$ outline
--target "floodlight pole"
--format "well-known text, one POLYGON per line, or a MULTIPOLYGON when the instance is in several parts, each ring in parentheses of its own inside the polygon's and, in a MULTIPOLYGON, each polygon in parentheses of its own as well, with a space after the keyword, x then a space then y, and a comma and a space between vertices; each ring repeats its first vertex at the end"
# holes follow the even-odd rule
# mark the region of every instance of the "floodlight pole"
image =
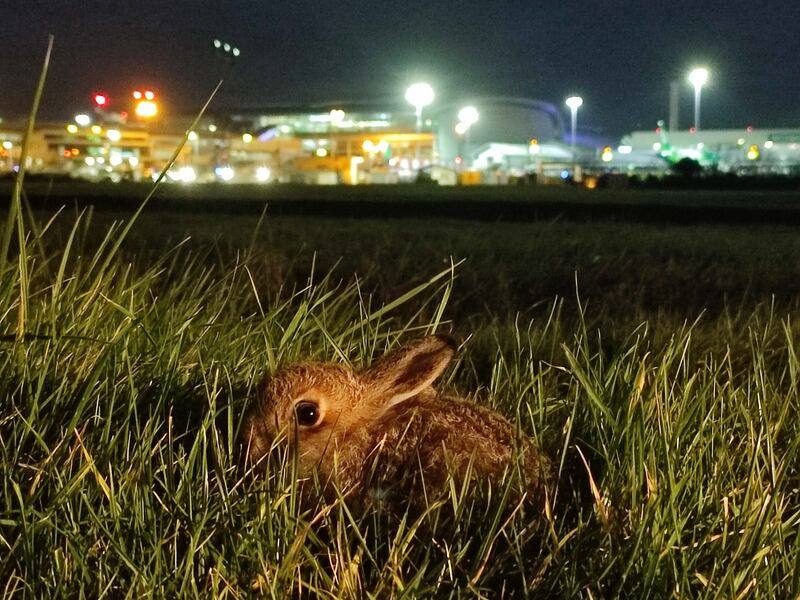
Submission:
POLYGON ((577 174, 575 173, 577 165, 576 154, 576 140, 577 118, 578 109, 583 105, 583 99, 578 96, 569 96, 564 103, 570 108, 571 114, 571 141, 570 145, 571 151, 571 156, 573 168, 573 178, 577 174))

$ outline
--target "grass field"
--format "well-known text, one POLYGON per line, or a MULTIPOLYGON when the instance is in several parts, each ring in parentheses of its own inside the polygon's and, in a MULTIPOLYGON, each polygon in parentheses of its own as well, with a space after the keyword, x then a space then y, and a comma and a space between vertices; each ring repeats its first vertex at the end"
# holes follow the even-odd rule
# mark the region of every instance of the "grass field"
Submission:
MULTIPOLYGON (((131 219, 130 207, 101 205, 81 213, 67 193, 48 197, 68 207, 56 217, 43 205, 27 214, 24 249, 0 266, 0 495, 0 575, 4 595, 24 597, 330 597, 334 598, 511 597, 625 597, 800 598, 800 492, 798 415, 800 255, 796 226, 760 218, 742 197, 676 194, 658 198, 630 194, 591 196, 593 203, 723 207, 729 201, 751 213, 756 224, 619 219, 607 212, 596 218, 466 219, 462 215, 393 219, 261 213, 259 199, 226 199, 248 207, 202 214, 184 197, 185 206, 150 204, 125 237, 119 219, 131 219), (455 489, 421 516, 398 521, 379 513, 353 514, 345 502, 309 506, 298 497, 289 457, 274 456, 267 478, 243 477, 236 464, 235 438, 241 416, 259 381, 279 364, 304 356, 363 365, 404 341, 431 331, 452 331, 463 343, 456 366, 445 375, 444 389, 469 394, 519 423, 559 465, 561 474, 552 511, 544 515, 530 505, 508 506, 500 496, 485 502, 455 489)), ((764 210, 798 211, 789 194, 761 201, 764 210)), ((547 190, 545 202, 584 202, 547 190)))

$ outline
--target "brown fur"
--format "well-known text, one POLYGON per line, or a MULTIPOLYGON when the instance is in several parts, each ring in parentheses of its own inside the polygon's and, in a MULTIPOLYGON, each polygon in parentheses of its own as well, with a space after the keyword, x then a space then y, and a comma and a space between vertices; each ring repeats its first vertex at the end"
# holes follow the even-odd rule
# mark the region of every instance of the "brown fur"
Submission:
POLYGON ((439 395, 431 385, 453 358, 454 346, 447 337, 431 336, 416 341, 384 357, 371 367, 359 373, 342 366, 326 363, 302 363, 284 368, 264 384, 258 401, 245 418, 243 439, 252 462, 256 462, 268 452, 273 441, 282 435, 296 452, 301 476, 318 475, 322 482, 335 481, 341 490, 359 495, 374 489, 392 489, 394 494, 417 494, 419 486, 427 492, 442 492, 449 475, 459 483, 468 475, 479 481, 493 482, 517 467, 524 490, 539 498, 548 476, 549 464, 531 441, 519 435, 512 424, 498 413, 461 398, 439 395), (319 405, 320 419, 313 427, 302 427, 295 421, 295 403, 301 400, 313 401, 319 405))

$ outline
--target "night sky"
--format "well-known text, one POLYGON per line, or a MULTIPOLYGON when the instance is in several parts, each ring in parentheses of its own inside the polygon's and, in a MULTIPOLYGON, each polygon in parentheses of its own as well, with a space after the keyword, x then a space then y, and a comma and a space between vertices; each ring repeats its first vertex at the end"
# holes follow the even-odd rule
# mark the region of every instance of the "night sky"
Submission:
POLYGON ((480 94, 517 95, 559 103, 571 92, 584 96, 581 121, 609 135, 653 127, 659 118, 667 119, 669 80, 680 79, 682 92, 681 121, 687 128, 691 119, 691 88, 685 76, 693 65, 708 66, 712 78, 703 92, 703 125, 707 128, 800 126, 800 3, 795 1, 675 0, 668 2, 605 0, 599 2, 564 0, 424 2, 338 1, 279 2, 260 0, 218 2, 173 0, 127 2, 3 0, 0 31, 0 117, 27 114, 49 34, 55 34, 55 47, 42 110, 44 117, 65 117, 89 106, 92 91, 106 90, 120 105, 135 86, 156 88, 169 111, 195 112, 220 78, 226 79, 215 108, 396 100, 416 78, 430 81, 440 98, 458 99, 480 94), (232 65, 213 51, 212 41, 216 36, 241 48, 240 59, 232 65))

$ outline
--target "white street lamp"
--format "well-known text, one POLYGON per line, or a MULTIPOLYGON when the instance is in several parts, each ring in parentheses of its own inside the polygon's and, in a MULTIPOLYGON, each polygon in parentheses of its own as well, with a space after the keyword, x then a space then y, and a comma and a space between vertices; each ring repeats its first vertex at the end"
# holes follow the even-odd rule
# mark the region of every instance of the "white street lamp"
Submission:
MULTIPOLYGON (((405 98, 409 103, 415 107, 416 121, 416 131, 419 136, 421 131, 422 121, 422 111, 424 107, 429 105, 433 102, 435 95, 433 89, 429 84, 422 82, 418 82, 409 86, 405 94, 405 98)), ((420 165, 420 151, 419 140, 417 140, 415 150, 415 158, 418 170, 420 165)))
POLYGON ((479 117, 479 113, 477 109, 473 106, 466 106, 459 110, 458 115, 459 121, 464 123, 468 128, 478 121, 479 117))
POLYGON ((583 104, 583 99, 579 96, 570 96, 565 101, 566 105, 570 108, 571 114, 571 156, 574 168, 576 161, 576 140, 577 114, 578 110, 583 104))
POLYGON ((696 68, 691 71, 688 77, 689 82, 694 86, 694 127, 695 131, 699 131, 700 127, 700 110, 701 90, 703 85, 708 81, 709 73, 707 69, 703 68, 696 68))

